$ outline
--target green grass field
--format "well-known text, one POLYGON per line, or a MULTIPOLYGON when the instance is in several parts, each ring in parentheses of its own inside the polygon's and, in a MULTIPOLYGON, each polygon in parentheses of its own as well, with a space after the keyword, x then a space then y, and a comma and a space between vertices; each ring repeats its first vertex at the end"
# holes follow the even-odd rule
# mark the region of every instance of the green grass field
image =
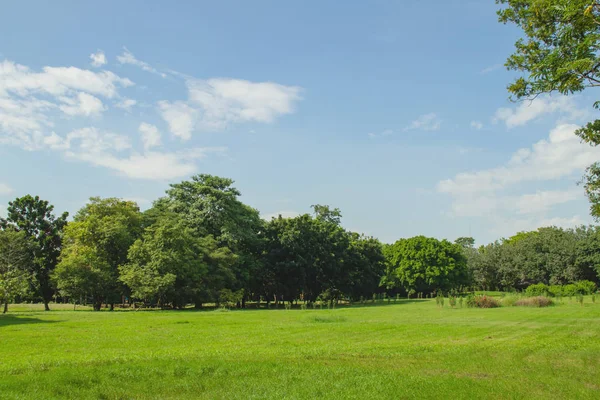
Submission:
POLYGON ((574 301, 547 308, 506 307, 494 309, 438 308, 433 300, 407 301, 389 305, 344 308, 333 310, 256 310, 223 312, 213 311, 118 311, 112 312, 66 311, 32 311, 31 306, 13 306, 9 314, 0 316, 0 398, 5 399, 198 399, 301 399, 495 398, 515 399, 600 398, 600 304, 592 304, 589 297, 583 307, 574 301))

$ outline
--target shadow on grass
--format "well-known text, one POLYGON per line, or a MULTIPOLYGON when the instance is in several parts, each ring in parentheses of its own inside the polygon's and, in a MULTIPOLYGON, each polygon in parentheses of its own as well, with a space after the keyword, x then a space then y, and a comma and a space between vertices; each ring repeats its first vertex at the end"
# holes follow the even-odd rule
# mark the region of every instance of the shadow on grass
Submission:
POLYGON ((0 329, 6 326, 26 324, 50 323, 60 322, 58 321, 48 320, 44 320, 36 318, 27 317, 8 314, 0 315, 0 329))

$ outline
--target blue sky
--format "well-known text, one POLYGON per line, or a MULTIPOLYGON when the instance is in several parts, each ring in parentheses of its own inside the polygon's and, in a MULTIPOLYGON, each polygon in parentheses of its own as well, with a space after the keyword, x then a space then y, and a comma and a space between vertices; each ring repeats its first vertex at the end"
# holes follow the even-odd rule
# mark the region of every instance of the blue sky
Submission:
POLYGON ((311 204, 327 204, 342 209, 344 226, 389 241, 420 234, 449 239, 472 234, 479 243, 546 225, 572 226, 591 222, 582 188, 576 185, 586 165, 600 158, 600 151, 579 143, 572 131, 591 116, 593 100, 586 95, 542 97, 531 103, 509 103, 505 85, 516 75, 501 68, 520 32, 497 22, 494 1, 443 1, 421 2, 282 2, 278 1, 166 2, 10 2, 3 5, 0 25, 0 215, 12 198, 30 193, 52 201, 58 211, 76 212, 90 196, 133 198, 145 209, 172 184, 200 172, 234 178, 244 202, 258 209, 264 217, 309 212, 311 204))

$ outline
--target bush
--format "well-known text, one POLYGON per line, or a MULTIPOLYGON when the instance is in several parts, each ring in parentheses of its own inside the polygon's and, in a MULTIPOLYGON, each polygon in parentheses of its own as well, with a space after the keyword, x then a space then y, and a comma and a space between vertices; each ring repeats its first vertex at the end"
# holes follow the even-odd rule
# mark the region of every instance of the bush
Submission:
POLYGON ((493 308, 500 307, 500 304, 498 300, 492 297, 484 295, 479 295, 475 296, 471 295, 467 297, 466 303, 468 307, 485 308, 493 308))
POLYGON ((563 286, 559 285, 551 285, 549 288, 548 292, 550 296, 557 297, 562 297, 564 294, 563 286))
POLYGON ((542 296, 537 296, 533 297, 530 297, 517 300, 514 304, 516 306, 541 307, 545 307, 553 305, 554 303, 552 299, 548 297, 542 296))
POLYGON ((502 300, 502 305, 505 306, 514 306, 516 302, 520 300, 521 298, 520 296, 513 294, 505 296, 502 300))
POLYGON ((547 296, 549 292, 549 288, 546 284, 540 283, 536 284, 534 284, 527 287, 526 292, 527 296, 547 296))
POLYGON ((583 280, 575 283, 577 293, 579 294, 586 295, 590 295, 594 293, 596 291, 597 287, 595 283, 587 280, 583 280))

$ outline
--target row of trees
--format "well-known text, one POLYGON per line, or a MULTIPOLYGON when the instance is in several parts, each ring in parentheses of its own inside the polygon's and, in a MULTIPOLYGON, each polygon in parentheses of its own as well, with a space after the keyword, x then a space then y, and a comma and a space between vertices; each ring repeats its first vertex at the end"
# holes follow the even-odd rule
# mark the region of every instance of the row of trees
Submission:
POLYGON ((473 238, 461 238, 453 242, 420 236, 383 245, 376 239, 345 230, 341 225, 341 211, 322 205, 313 206, 313 213, 291 218, 278 217, 266 222, 260 218, 258 211, 242 203, 231 179, 199 174, 188 181, 171 185, 165 197, 158 199, 149 210, 141 213, 136 203, 114 198, 92 198, 67 224, 67 213, 55 217, 51 204, 36 197, 26 196, 9 203, 7 218, 0 220, 0 299, 5 305, 16 298, 42 300, 46 306, 55 295, 70 301, 91 301, 97 311, 106 303, 112 307, 127 298, 162 307, 180 308, 190 304, 200 307, 206 303, 236 303, 243 308, 247 300, 273 302, 302 300, 307 301, 369 298, 375 293, 387 292, 390 296, 454 291, 469 287, 487 289, 522 289, 533 283, 562 284, 584 279, 597 281, 600 263, 600 229, 588 226, 576 229, 544 228, 475 248, 473 238))

